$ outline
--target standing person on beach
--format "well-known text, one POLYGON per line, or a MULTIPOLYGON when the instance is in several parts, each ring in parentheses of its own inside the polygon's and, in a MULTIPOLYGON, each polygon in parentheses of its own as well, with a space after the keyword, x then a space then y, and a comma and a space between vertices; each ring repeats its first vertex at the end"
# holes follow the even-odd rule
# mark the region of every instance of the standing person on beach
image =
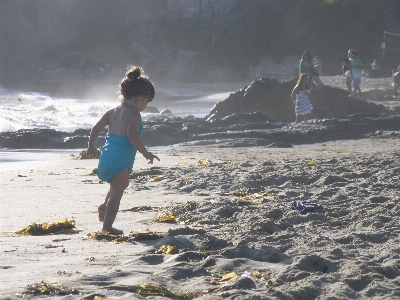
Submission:
POLYGON ((317 56, 316 55, 313 59, 313 64, 315 67, 315 68, 321 77, 322 73, 322 60, 317 56))
POLYGON ((347 55, 348 56, 344 58, 341 64, 343 69, 343 74, 345 75, 346 81, 346 86, 350 96, 352 93, 353 88, 352 85, 352 81, 353 79, 351 71, 351 64, 350 59, 353 49, 349 49, 347 55))
POLYGON ((393 70, 392 73, 393 83, 394 91, 394 95, 397 96, 398 96, 398 94, 397 90, 400 86, 400 63, 398 67, 398 68, 393 70))
POLYGON ((350 60, 353 79, 354 95, 355 97, 361 99, 362 94, 361 93, 360 84, 362 75, 362 71, 363 67, 361 60, 358 57, 358 55, 357 51, 353 50, 351 54, 351 58, 350 60))
POLYGON ((292 92, 291 97, 295 105, 296 123, 303 121, 307 121, 310 115, 313 108, 311 103, 309 99, 310 91, 309 78, 307 73, 301 74, 297 83, 292 92))
POLYGON ((316 84, 319 86, 323 86, 323 84, 319 77, 318 71, 314 68, 318 66, 317 64, 313 64, 310 53, 308 51, 304 51, 301 57, 301 59, 299 65, 299 76, 304 73, 305 73, 309 74, 310 78, 309 78, 311 82, 315 80, 316 84))
POLYGON ((97 140, 100 133, 104 128, 108 126, 108 132, 106 136, 106 142, 101 152, 98 167, 98 175, 99 179, 106 181, 111 185, 103 203, 99 205, 98 209, 99 221, 103 223, 102 230, 113 234, 123 234, 121 230, 112 227, 117 214, 122 196, 124 191, 129 185, 129 177, 132 170, 137 150, 152 164, 154 159, 160 160, 157 156, 147 150, 140 137, 143 127, 140 112, 144 110, 149 102, 151 102, 155 95, 155 91, 154 87, 141 68, 132 66, 127 72, 119 86, 120 99, 121 104, 107 111, 94 126, 91 131, 88 146, 86 153, 91 158, 97 158, 97 140))
POLYGON ((371 65, 371 72, 369 74, 370 76, 368 77, 373 78, 377 78, 378 76, 379 64, 377 59, 374 59, 372 64, 371 65))

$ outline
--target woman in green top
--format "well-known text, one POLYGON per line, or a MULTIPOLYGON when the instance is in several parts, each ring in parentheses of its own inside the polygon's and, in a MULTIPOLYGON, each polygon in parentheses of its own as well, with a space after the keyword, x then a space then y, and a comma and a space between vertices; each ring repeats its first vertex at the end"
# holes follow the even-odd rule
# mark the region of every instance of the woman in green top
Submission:
POLYGON ((310 82, 313 82, 313 79, 317 84, 318 86, 322 86, 323 84, 319 77, 319 74, 315 68, 318 65, 313 65, 313 64, 310 53, 308 51, 304 51, 301 57, 301 58, 299 66, 299 75, 306 73, 308 74, 310 78, 310 82))

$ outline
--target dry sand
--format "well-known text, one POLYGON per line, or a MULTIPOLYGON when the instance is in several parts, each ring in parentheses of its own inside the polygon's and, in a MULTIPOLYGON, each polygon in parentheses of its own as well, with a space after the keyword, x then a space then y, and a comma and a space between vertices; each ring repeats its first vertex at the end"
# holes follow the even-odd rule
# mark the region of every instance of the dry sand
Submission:
MULTIPOLYGON (((212 145, 204 147, 173 147, 153 149, 162 160, 151 168, 138 155, 132 181, 123 198, 115 225, 127 233, 152 231, 170 234, 157 240, 114 243, 87 239, 87 234, 97 232, 102 227, 97 218, 96 208, 109 187, 90 174, 97 160, 73 160, 69 152, 4 152, 1 172, 0 242, 1 248, 0 299, 17 299, 26 286, 42 281, 79 290, 81 295, 55 297, 59 299, 92 299, 100 295, 112 299, 145 299, 135 289, 141 284, 150 283, 164 287, 173 292, 192 292, 201 299, 400 299, 400 210, 399 206, 400 142, 395 139, 363 139, 299 146, 287 149, 259 147, 227 148, 212 145), (54 222, 64 218, 75 220, 80 232, 76 234, 58 234, 39 236, 19 236, 12 233, 33 222, 54 222), (294 201, 311 201, 323 207, 303 215, 287 207, 294 201), (158 214, 160 208, 176 212, 180 218, 176 223, 150 223, 158 214), (178 254, 155 254, 162 244, 173 245, 182 251, 178 254), (155 210, 145 209, 133 212, 130 208, 152 206, 155 210), (230 271, 239 276, 220 281, 230 271), (186 209, 177 209, 180 204, 186 209)), ((167 299, 159 294, 146 299, 167 299)))
MULTIPOLYGON (((2 151, 0 173, 0 254, 0 299, 20 299, 25 288, 40 281, 78 290, 80 295, 50 297, 58 299, 95 299, 97 295, 110 299, 167 299, 163 295, 141 296, 136 288, 145 283, 156 285, 183 296, 195 295, 199 299, 400 299, 400 192, 400 140, 380 138, 338 141, 309 145, 297 145, 293 148, 239 147, 224 147, 220 145, 153 148, 162 160, 150 168, 140 154, 136 160, 132 181, 123 198, 115 225, 126 233, 150 232, 169 233, 162 239, 119 243, 87 239, 88 234, 97 232, 102 227, 97 218, 97 208, 109 186, 90 174, 97 164, 96 160, 74 160, 71 154, 78 155, 79 151, 2 151), (65 218, 75 221, 80 233, 31 236, 18 236, 15 232, 32 223, 54 222, 65 218), (322 207, 303 215, 289 207, 293 201, 310 201, 322 207), (176 223, 151 222, 162 210, 175 212, 179 219, 176 223), (181 249, 179 254, 156 254, 158 248, 166 244, 181 249), (222 282, 223 276, 232 272, 236 275, 222 282)), ((362 90, 389 92, 389 78, 362 81, 362 90)), ((321 77, 325 84, 344 88, 344 79, 340 76, 321 77)), ((398 105, 398 101, 385 101, 385 105, 398 105)))

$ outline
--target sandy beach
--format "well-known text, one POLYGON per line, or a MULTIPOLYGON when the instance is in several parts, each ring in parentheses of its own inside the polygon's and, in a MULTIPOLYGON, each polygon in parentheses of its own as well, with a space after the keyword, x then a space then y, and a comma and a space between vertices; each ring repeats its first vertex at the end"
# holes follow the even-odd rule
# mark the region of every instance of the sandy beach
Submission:
MULTIPOLYGON (((288 123, 280 129, 253 130, 235 125, 237 118, 229 121, 232 127, 220 127, 221 132, 213 138, 167 146, 150 147, 162 160, 149 167, 141 155, 137 156, 129 187, 125 192, 115 224, 125 234, 117 239, 99 235, 100 225, 96 210, 109 186, 92 174, 98 160, 76 159, 82 149, 3 149, 0 153, 1 204, 0 219, 0 246, 1 252, 0 299, 40 298, 73 299, 369 299, 398 299, 400 295, 400 214, 399 205, 400 143, 395 117, 354 116, 340 121, 318 120, 303 124, 288 123), (15 233, 33 223, 52 223, 65 219, 74 222, 77 230, 43 235, 19 235, 15 233), (71 295, 44 295, 45 287, 58 293, 71 295), (42 295, 32 295, 33 286, 42 291, 42 295), (261 132, 269 132, 263 142, 261 132), (160 222, 164 217, 171 222, 160 222)), ((229 87, 182 86, 162 90, 165 97, 180 97, 190 105, 195 105, 196 99, 187 96, 207 97, 207 88, 214 97, 225 97, 229 87)), ((364 81, 366 100, 382 104, 396 110, 400 103, 392 97, 385 98, 381 95, 391 93, 387 79, 364 81)), ((327 85, 342 88, 343 78, 331 76, 321 78, 327 85)), ((200 138, 199 123, 187 121, 200 138)), ((250 115, 245 122, 261 116, 250 115)))
MULTIPOLYGON (((108 187, 91 174, 97 160, 77 160, 73 158, 80 152, 61 151, 43 152, 38 156, 16 151, 8 154, 8 161, 14 160, 12 167, 1 168, 2 201, 1 214, 1 299, 17 299, 29 285, 41 282, 78 290, 80 295, 56 297, 60 299, 94 299, 97 295, 109 299, 144 299, 138 292, 140 285, 147 283, 164 288, 182 299, 306 299, 395 299, 399 296, 400 254, 399 241, 399 141, 395 139, 365 139, 331 142, 290 148, 202 146, 153 148, 162 161, 149 168, 142 157, 137 158, 130 186, 124 195, 115 225, 126 232, 154 232, 167 234, 160 239, 117 243, 87 239, 88 235, 100 230, 96 209, 108 187), (36 236, 20 236, 13 233, 34 222, 54 222, 65 218, 75 221, 79 232, 36 236), (322 207, 303 214, 289 207, 293 201, 312 202, 322 207), (178 218, 174 223, 151 222, 161 211, 175 211, 178 218), (159 247, 166 244, 175 246, 181 252, 176 254, 156 254, 159 247)), ((166 299, 161 295, 152 295, 146 299, 166 299)))

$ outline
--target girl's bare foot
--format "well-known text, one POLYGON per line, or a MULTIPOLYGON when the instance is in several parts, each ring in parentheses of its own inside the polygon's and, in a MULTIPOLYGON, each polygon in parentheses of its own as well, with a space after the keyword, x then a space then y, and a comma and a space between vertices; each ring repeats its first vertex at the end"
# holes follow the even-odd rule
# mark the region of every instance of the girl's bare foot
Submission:
POLYGON ((120 235, 118 234, 123 234, 123 231, 115 228, 113 227, 110 228, 112 229, 104 229, 101 231, 106 232, 107 232, 111 234, 120 235))
POLYGON ((99 221, 102 222, 104 221, 105 211, 105 206, 106 205, 102 204, 98 206, 98 213, 99 221))

